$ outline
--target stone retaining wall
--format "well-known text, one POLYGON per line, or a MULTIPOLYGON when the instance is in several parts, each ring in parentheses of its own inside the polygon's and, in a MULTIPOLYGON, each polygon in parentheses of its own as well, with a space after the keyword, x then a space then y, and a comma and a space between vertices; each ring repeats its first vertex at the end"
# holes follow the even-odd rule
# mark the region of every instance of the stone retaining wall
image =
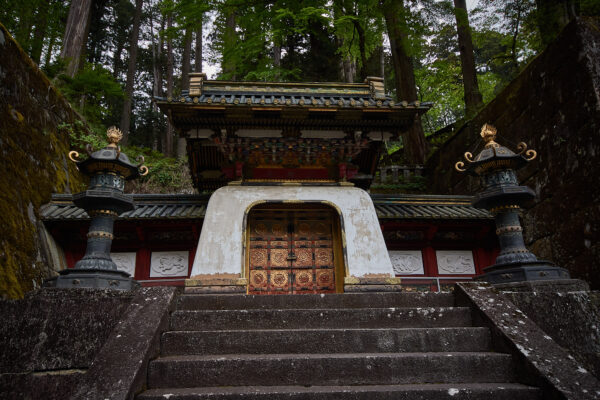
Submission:
POLYGON ((74 165, 67 158, 69 147, 69 126, 81 119, 67 101, 54 87, 33 61, 27 56, 0 23, 0 217, 0 296, 6 298, 21 298, 27 292, 41 285, 44 279, 53 275, 52 260, 47 260, 43 248, 44 239, 43 226, 38 218, 38 210, 41 205, 50 201, 51 193, 75 192, 82 188, 81 179, 74 165))
POLYGON ((457 172, 453 168, 467 150, 474 153, 483 147, 479 131, 484 123, 491 123, 498 128, 498 142, 515 150, 518 142, 523 141, 538 152, 538 157, 519 173, 520 182, 534 189, 538 197, 535 206, 526 212, 523 218, 526 244, 540 258, 550 260, 570 270, 572 277, 587 280, 593 289, 600 288, 600 177, 600 71, 600 18, 581 18, 570 23, 556 40, 527 66, 524 71, 475 117, 459 129, 428 161, 426 166, 433 193, 472 194, 480 188, 478 180, 457 172))

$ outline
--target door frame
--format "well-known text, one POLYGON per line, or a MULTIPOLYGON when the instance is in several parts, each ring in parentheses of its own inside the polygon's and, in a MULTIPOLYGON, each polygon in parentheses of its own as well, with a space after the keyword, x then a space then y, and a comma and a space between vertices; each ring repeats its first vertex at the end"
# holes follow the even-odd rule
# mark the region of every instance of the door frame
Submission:
POLYGON ((251 203, 244 212, 242 231, 243 235, 241 276, 247 280, 246 292, 248 295, 249 289, 249 258, 250 238, 248 217, 252 209, 259 207, 267 210, 271 210, 294 211, 292 210, 304 211, 314 209, 329 210, 339 218, 332 218, 334 224, 332 228, 334 260, 335 269, 334 267, 336 293, 343 293, 344 289, 344 278, 349 275, 347 257, 346 240, 343 216, 340 207, 329 201, 307 200, 262 200, 251 203), (306 208, 302 207, 305 204, 306 208))

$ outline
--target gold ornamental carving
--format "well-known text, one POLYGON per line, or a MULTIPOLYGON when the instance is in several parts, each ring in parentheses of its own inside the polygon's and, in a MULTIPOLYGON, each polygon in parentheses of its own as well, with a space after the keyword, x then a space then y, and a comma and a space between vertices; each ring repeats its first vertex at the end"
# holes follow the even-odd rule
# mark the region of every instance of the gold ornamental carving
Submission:
POLYGON ((256 288, 265 287, 267 284, 268 280, 266 271, 262 270, 254 270, 250 271, 250 284, 256 288))
POLYGON ((122 140, 123 136, 123 134, 120 129, 116 128, 115 126, 111 126, 107 131, 107 138, 109 143, 108 147, 118 147, 118 143, 122 140))
POLYGON ((287 286, 289 280, 289 276, 287 271, 271 271, 270 277, 270 281, 271 285, 277 288, 283 288, 287 286))
POLYGON ((287 232, 284 225, 280 223, 276 223, 274 224, 273 224, 271 229, 272 233, 275 237, 285 237, 287 232))
POLYGON ((298 231, 299 235, 303 236, 307 236, 311 233, 310 224, 303 222, 298 225, 298 231))
POLYGON ((316 279, 317 285, 322 286, 328 286, 333 283, 334 279, 334 271, 332 270, 318 270, 316 273, 316 279))
POLYGON ((311 271, 299 271, 301 272, 297 272, 295 278, 295 282, 298 286, 303 287, 307 287, 311 285, 313 281, 313 275, 311 271))
POLYGON ((332 249, 324 248, 319 248, 315 249, 315 255, 316 265, 319 266, 328 266, 333 264, 333 254, 332 249))
POLYGON ((271 249, 270 252, 270 256, 271 266, 274 267, 288 267, 288 260, 287 262, 288 254, 288 250, 286 249, 271 249))
POLYGON ((495 140, 497 133, 497 129, 493 126, 490 124, 485 123, 482 127, 480 134, 486 144, 485 143, 485 148, 494 147, 499 147, 499 144, 495 142, 495 140))
POLYGON ((300 248, 295 250, 295 251, 297 258, 296 263, 295 261, 295 266, 300 267, 310 266, 313 265, 312 249, 308 248, 300 248))
POLYGON ((267 255, 267 249, 256 249, 252 248, 254 249, 250 249, 250 262, 252 266, 265 266, 267 263, 268 258, 267 255))
POLYGON ((259 223, 255 225, 254 232, 256 235, 263 236, 267 235, 268 231, 267 225, 263 223, 259 223))

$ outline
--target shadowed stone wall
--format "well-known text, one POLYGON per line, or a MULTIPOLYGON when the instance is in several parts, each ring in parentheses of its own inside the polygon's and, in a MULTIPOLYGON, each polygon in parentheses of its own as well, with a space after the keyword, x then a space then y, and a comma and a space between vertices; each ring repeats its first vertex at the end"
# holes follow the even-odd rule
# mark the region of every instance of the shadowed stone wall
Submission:
POLYGON ((527 66, 523 72, 475 117, 461 128, 429 159, 426 167, 431 181, 431 190, 435 193, 472 194, 480 189, 478 180, 454 171, 454 165, 466 151, 475 152, 483 148, 479 131, 484 123, 489 122, 498 128, 498 142, 515 150, 518 142, 523 141, 538 152, 538 158, 518 172, 520 181, 534 189, 537 195, 536 205, 525 213, 523 220, 526 244, 540 258, 550 260, 570 270, 573 277, 587 280, 595 290, 600 288, 600 77, 600 18, 581 18, 570 23, 556 40, 527 66))
POLYGON ((43 279, 53 275, 52 260, 47 260, 41 246, 45 243, 42 223, 38 220, 38 210, 41 205, 50 201, 51 193, 76 192, 82 188, 79 174, 74 165, 67 158, 69 147, 69 125, 80 118, 68 103, 8 33, 0 23, 0 228, 0 296, 4 298, 20 298, 28 291, 40 286, 43 279))
POLYGON ((74 289, 69 290, 45 289, 31 293, 21 300, 0 300, 0 313, 3 319, 0 329, 0 399, 25 399, 29 398, 66 399, 80 381, 115 326, 127 309, 135 293, 104 290, 74 289))

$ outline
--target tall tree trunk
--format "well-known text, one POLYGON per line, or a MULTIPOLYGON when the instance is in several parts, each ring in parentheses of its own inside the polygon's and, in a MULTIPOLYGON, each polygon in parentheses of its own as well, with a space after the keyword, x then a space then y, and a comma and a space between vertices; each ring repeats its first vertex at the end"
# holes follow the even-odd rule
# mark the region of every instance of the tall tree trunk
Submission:
POLYGON ((230 5, 225 5, 226 19, 226 25, 224 34, 223 51, 223 58, 222 67, 223 73, 227 75, 228 79, 235 80, 236 78, 235 71, 236 73, 236 67, 234 57, 233 58, 234 49, 237 45, 236 40, 236 33, 235 29, 236 25, 236 19, 235 8, 230 5))
POLYGON ((537 23, 541 38, 544 45, 549 44, 569 21, 579 15, 579 0, 536 0, 537 14, 537 23))
POLYGON ((143 0, 136 0, 136 6, 131 34, 130 40, 128 65, 126 86, 125 91, 125 95, 121 117, 120 128, 123 134, 122 144, 127 145, 128 143, 129 131, 131 119, 131 109, 132 105, 133 89, 135 77, 140 23, 141 19, 143 0))
POLYGON ((102 19, 106 11, 108 0, 93 0, 90 15, 91 21, 89 25, 89 33, 87 36, 86 56, 89 63, 95 64, 101 62, 103 47, 103 43, 108 39, 107 30, 102 21, 102 19))
POLYGON ((273 64, 277 71, 275 75, 275 79, 278 80, 280 79, 281 56, 281 46, 277 44, 273 44, 273 64))
POLYGON ((124 48, 124 42, 118 41, 117 40, 116 47, 113 57, 113 75, 116 80, 119 76, 121 72, 122 67, 121 56, 122 53, 124 48))
POLYGON ((380 61, 379 59, 380 65, 380 72, 379 76, 383 78, 385 78, 385 54, 383 42, 383 37, 382 40, 382 45, 380 48, 380 54, 379 52, 380 61))
POLYGON ((517 52, 516 48, 518 35, 520 30, 522 9, 523 5, 518 2, 517 5, 517 12, 514 30, 513 32, 511 48, 511 58, 513 66, 512 76, 514 77, 518 74, 519 70, 519 65, 517 52))
POLYGON ((181 90, 189 90, 189 75, 191 67, 191 53, 192 35, 192 31, 188 28, 185 33, 184 41, 184 45, 182 57, 182 65, 181 72, 182 70, 181 81, 181 90))
POLYGON ((44 66, 47 67, 50 65, 52 58, 52 53, 54 49, 55 39, 56 41, 56 37, 55 35, 51 33, 50 38, 49 36, 47 48, 45 55, 44 66))
POLYGON ((87 38, 87 34, 89 25, 92 0, 81 0, 77 1, 73 0, 71 4, 64 35, 62 50, 60 56, 68 62, 66 74, 72 78, 80 69, 83 52, 87 38))
POLYGON ((368 66, 368 58, 366 54, 366 33, 359 20, 358 21, 358 14, 356 19, 353 21, 355 29, 358 34, 359 48, 360 55, 361 67, 359 72, 360 80, 363 81, 367 78, 368 72, 367 74, 368 66))
MULTIPOLYGON (((151 14, 150 21, 150 25, 152 41, 152 56, 153 78, 153 90, 152 94, 154 99, 158 97, 162 96, 162 73, 161 64, 162 66, 161 58, 163 46, 162 39, 155 37, 153 27, 154 22, 151 14)), ((153 150, 158 150, 158 143, 160 135, 158 127, 160 127, 157 120, 152 126, 152 131, 153 135, 152 146, 153 150)), ((153 117, 159 119, 161 118, 156 101, 152 101, 153 117)), ((164 20, 160 25, 164 27, 164 20)))
POLYGON ((30 55, 33 61, 35 61, 38 65, 40 62, 44 39, 46 35, 48 24, 48 17, 49 1, 42 1, 38 7, 38 11, 36 15, 36 23, 31 44, 31 50, 30 55))
POLYGON ((202 72, 203 54, 203 42, 202 33, 203 35, 202 22, 197 29, 196 33, 195 50, 195 72, 202 72))
MULTIPOLYGON (((417 100, 417 93, 412 60, 408 51, 408 39, 404 5, 402 0, 387 0, 383 2, 383 10, 386 23, 394 67, 395 77, 396 94, 398 101, 407 101, 411 102, 417 100)), ((404 154, 407 162, 414 164, 423 164, 426 156, 428 146, 427 145, 419 116, 416 116, 412 127, 403 135, 404 149, 404 154)))
MULTIPOLYGON (((167 97, 172 99, 173 93, 173 78, 174 60, 172 44, 172 38, 168 36, 167 41, 167 97)), ((163 149, 163 153, 168 157, 172 156, 173 148, 173 141, 174 131, 173 127, 168 120, 165 141, 165 149, 163 149)), ((170 13, 167 17, 167 29, 169 32, 172 25, 172 16, 170 13)))
POLYGON ((482 96, 479 89, 476 72, 472 40, 465 0, 454 0, 455 14, 457 25, 458 39, 463 79, 464 90, 465 112, 467 118, 472 117, 483 104, 482 96))

